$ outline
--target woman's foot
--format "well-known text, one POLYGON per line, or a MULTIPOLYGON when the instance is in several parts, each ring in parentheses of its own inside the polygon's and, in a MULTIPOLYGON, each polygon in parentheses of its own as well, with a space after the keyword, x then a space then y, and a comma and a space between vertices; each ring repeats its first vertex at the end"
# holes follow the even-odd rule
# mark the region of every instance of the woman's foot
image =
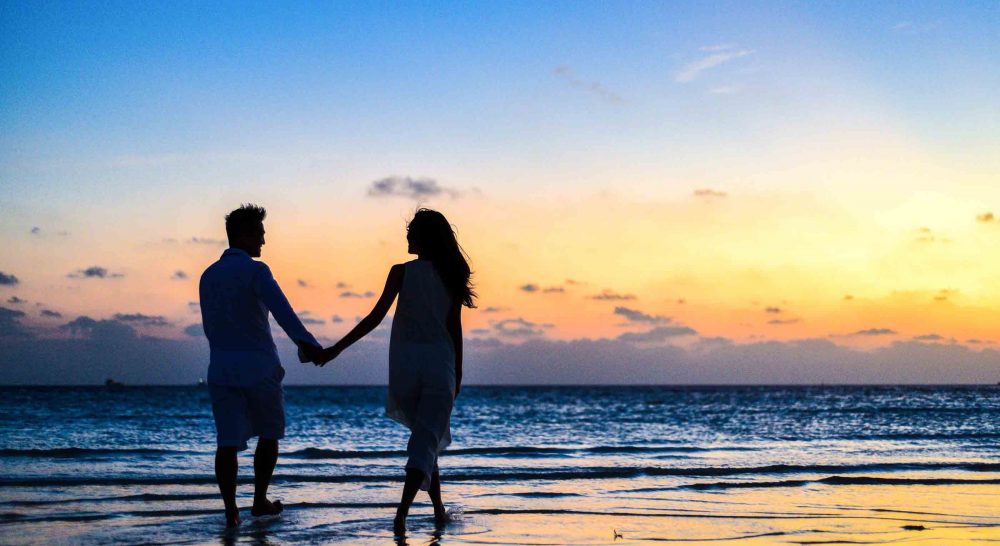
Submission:
POLYGON ((265 499, 259 502, 256 499, 251 510, 251 516, 256 517, 275 515, 280 514, 283 510, 283 504, 279 501, 272 502, 265 499))
POLYGON ((438 506, 434 506, 434 515, 435 523, 436 527, 442 527, 446 525, 449 520, 446 509, 443 504, 438 506))
POLYGON ((231 509, 225 509, 226 527, 228 529, 232 529, 238 527, 241 523, 241 521, 238 508, 231 509))

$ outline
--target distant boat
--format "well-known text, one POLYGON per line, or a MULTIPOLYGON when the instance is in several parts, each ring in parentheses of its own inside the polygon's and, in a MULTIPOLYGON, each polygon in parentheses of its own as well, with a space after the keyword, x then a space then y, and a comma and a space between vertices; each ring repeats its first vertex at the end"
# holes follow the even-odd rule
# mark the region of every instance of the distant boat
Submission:
POLYGON ((198 382, 197 383, 198 387, 203 387, 205 386, 205 382, 203 378, 199 378, 198 382))
POLYGON ((121 390, 126 386, 122 383, 117 381, 112 378, 107 378, 104 384, 107 389, 112 390, 121 390))

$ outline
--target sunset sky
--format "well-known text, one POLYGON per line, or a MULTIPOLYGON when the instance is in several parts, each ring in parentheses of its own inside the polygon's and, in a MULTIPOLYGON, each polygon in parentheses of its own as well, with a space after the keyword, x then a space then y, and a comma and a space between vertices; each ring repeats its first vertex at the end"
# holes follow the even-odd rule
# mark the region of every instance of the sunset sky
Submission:
MULTIPOLYGON (((471 380, 486 382, 619 382, 599 370, 632 359, 620 382, 991 382, 1000 380, 1000 4, 992 2, 767 2, 325 3, 3 3, 0 7, 0 341, 0 383, 94 382, 110 374, 134 382, 192 382, 203 373, 207 355, 196 304, 198 276, 225 248, 224 214, 245 201, 268 208, 263 257, 312 331, 331 344, 371 308, 391 265, 407 260, 404 224, 418 205, 439 209, 450 219, 471 259, 480 307, 464 314, 471 380), (90 364, 64 362, 68 350, 90 364)), ((332 370, 307 369, 287 358, 292 382, 378 382, 384 375, 385 341, 377 335, 332 370)))

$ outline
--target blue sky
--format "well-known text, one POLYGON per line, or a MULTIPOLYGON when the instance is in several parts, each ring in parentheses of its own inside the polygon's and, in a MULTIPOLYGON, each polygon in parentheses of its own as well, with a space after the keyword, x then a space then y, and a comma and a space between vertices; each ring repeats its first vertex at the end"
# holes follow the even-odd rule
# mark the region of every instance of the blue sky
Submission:
MULTIPOLYGON (((819 339, 868 351, 872 339, 849 332, 892 331, 885 343, 938 339, 973 345, 1000 342, 1000 330, 989 320, 1000 308, 992 251, 996 244, 1000 217, 1000 61, 1000 5, 995 2, 743 2, 263 3, 5 2, 0 7, 0 242, 5 249, 0 272, 20 280, 0 287, 9 319, 42 337, 65 338, 67 330, 46 309, 58 311, 64 323, 79 315, 107 321, 117 314, 159 315, 170 328, 138 332, 188 344, 198 273, 218 254, 222 215, 240 202, 259 201, 271 210, 266 261, 284 278, 294 304, 318 316, 351 318, 367 312, 368 301, 341 300, 338 281, 361 292, 379 289, 386 267, 406 259, 399 228, 418 203, 441 208, 455 224, 474 259, 485 307, 503 308, 499 315, 473 312, 468 320, 486 345, 503 341, 502 323, 544 325, 539 336, 554 344, 618 338, 624 332, 611 308, 592 297, 604 289, 637 296, 630 308, 735 344, 789 343, 792 355, 819 339), (434 195, 373 195, 373 183, 388 177, 430 179, 442 190, 434 195), (562 304, 547 299, 520 286, 564 287, 562 304), (78 276, 92 265, 120 275, 96 280, 78 276)), ((320 334, 333 340, 352 322, 317 325, 320 334)), ((995 367, 1000 358, 987 348, 981 361, 995 367)))

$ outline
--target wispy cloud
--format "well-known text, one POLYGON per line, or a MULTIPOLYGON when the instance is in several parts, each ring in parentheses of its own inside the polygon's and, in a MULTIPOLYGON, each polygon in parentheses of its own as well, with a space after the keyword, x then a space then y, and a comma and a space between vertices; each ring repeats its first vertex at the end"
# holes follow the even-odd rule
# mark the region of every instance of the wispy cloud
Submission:
POLYGON ((623 341, 643 343, 653 343, 662 342, 672 338, 684 336, 697 335, 697 331, 689 327, 683 326, 660 326, 645 332, 629 332, 619 335, 616 339, 623 341))
POLYGON ((177 244, 181 242, 194 245, 219 246, 223 246, 229 244, 226 240, 204 237, 193 236, 182 241, 175 238, 169 238, 163 239, 162 243, 173 244, 177 244))
POLYGON ((140 313, 117 313, 113 315, 113 320, 125 323, 135 323, 147 326, 166 326, 170 324, 163 315, 147 315, 140 313))
POLYGON ((638 299, 634 294, 621 294, 609 289, 605 289, 599 294, 593 295, 589 297, 590 299, 608 301, 625 301, 638 299))
POLYGON ((27 301, 15 295, 16 296, 11 296, 7 301, 7 303, 18 305, 26 303, 27 301))
POLYGON ((684 66, 676 73, 674 78, 677 83, 689 83, 700 77, 704 72, 732 61, 753 54, 754 50, 744 49, 737 49, 732 46, 708 46, 713 49, 702 48, 702 52, 707 54, 696 60, 689 63, 684 66))
POLYGON ((712 199, 723 198, 727 197, 728 194, 725 192, 707 188, 703 188, 701 189, 696 189, 693 193, 694 196, 701 198, 712 199))
POLYGON ((666 324, 672 321, 672 318, 660 315, 651 315, 638 310, 632 309, 622 306, 617 306, 612 313, 623 317, 629 322, 633 323, 666 324))
POLYGON ((7 286, 11 286, 19 284, 19 279, 15 275, 2 272, 0 272, 0 285, 7 286))
POLYGON ((976 221, 980 223, 992 223, 996 221, 996 218, 993 212, 987 212, 980 214, 976 215, 976 221))
POLYGON ((894 330, 886 328, 870 328, 868 329, 860 330, 848 335, 859 336, 877 336, 896 335, 899 333, 894 330))
POLYGON ((787 325, 800 323, 802 319, 795 318, 790 319, 773 319, 768 321, 767 324, 772 325, 787 325))
POLYGON ((609 89, 599 81, 593 80, 588 81, 577 77, 574 72, 569 66, 563 65, 553 70, 553 74, 558 78, 566 82, 572 87, 583 90, 607 102, 614 104, 619 104, 623 102, 622 97, 617 93, 609 89))
POLYGON ((391 176, 372 182, 368 189, 367 194, 373 197, 384 197, 395 196, 408 198, 420 201, 444 195, 454 198, 461 197, 459 191, 441 186, 436 180, 429 178, 416 178, 396 176, 391 176))
POLYGON ((95 278, 99 279, 120 278, 125 275, 121 273, 113 273, 101 266, 90 266, 90 267, 78 270, 68 275, 69 278, 95 278))
POLYGON ((362 293, 351 291, 345 291, 340 293, 339 298, 371 298, 375 296, 375 293, 372 291, 366 291, 362 293))
POLYGON ((556 286, 552 286, 543 288, 535 283, 528 283, 518 287, 518 289, 524 292, 533 293, 539 292, 544 293, 565 293, 566 291, 564 287, 556 286))
POLYGON ((311 312, 307 310, 298 313, 298 316, 301 322, 306 325, 321 325, 325 324, 325 320, 317 317, 313 316, 311 312))
MULTIPOLYGON (((33 226, 29 231, 32 236, 41 237, 45 237, 48 232, 44 230, 38 226, 33 226)), ((59 237, 67 237, 69 234, 69 232, 65 230, 60 230, 54 233, 59 237)))
POLYGON ((507 337, 530 337, 539 336, 544 334, 544 328, 552 326, 551 325, 539 324, 520 318, 506 319, 493 324, 493 330, 499 335, 507 337))

